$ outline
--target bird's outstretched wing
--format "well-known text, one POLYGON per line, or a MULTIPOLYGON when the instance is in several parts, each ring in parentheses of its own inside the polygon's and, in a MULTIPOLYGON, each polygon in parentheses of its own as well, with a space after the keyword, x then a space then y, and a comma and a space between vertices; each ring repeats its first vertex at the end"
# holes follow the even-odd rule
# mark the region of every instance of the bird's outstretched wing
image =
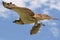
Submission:
POLYGON ((24 7, 18 7, 17 5, 13 4, 11 3, 13 2, 8 3, 3 1, 2 3, 5 8, 13 10, 11 9, 15 10, 13 8, 17 9, 18 8, 22 10, 23 11, 25 12, 23 13, 27 13, 31 16, 35 15, 34 14, 31 9, 24 7))
POLYGON ((13 10, 18 13, 18 14, 23 22, 26 24, 33 23, 35 19, 33 16, 34 16, 34 12, 28 8, 22 7, 18 7, 17 5, 13 4, 11 3, 13 2, 7 3, 3 1, 2 3, 5 8, 13 10), (31 20, 32 20, 32 21, 31 22, 31 20))
POLYGON ((43 24, 42 23, 38 23, 38 24, 33 26, 30 32, 30 35, 38 33, 39 30, 43 24))

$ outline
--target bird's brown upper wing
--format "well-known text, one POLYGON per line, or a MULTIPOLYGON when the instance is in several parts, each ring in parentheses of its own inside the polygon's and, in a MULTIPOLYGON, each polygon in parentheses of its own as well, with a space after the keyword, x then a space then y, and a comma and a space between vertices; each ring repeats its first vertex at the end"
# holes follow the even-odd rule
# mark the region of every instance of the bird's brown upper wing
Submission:
POLYGON ((30 9, 22 7, 22 10, 26 12, 25 13, 31 16, 34 16, 34 12, 30 9))
POLYGON ((26 13, 27 13, 31 16, 35 15, 34 14, 31 9, 29 9, 25 7, 19 7, 14 4, 11 3, 13 2, 7 3, 3 1, 2 2, 3 6, 6 8, 11 9, 9 8, 14 9, 12 8, 16 9, 19 8, 20 9, 26 13))
POLYGON ((35 19, 33 16, 34 16, 34 12, 31 10, 27 8, 23 7, 19 7, 14 4, 10 3, 2 2, 4 7, 8 9, 15 10, 13 11, 17 12, 21 19, 25 24, 33 23, 35 19))

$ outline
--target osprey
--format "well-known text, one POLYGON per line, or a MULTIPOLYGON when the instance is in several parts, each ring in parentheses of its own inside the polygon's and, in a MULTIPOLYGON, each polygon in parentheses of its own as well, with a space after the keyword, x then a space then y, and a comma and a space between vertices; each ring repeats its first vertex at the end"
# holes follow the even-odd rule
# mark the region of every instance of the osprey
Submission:
POLYGON ((31 30, 30 32, 31 36, 32 34, 36 34, 39 30, 41 27, 42 26, 44 25, 42 23, 38 23, 38 21, 43 20, 51 20, 51 19, 55 20, 57 18, 53 18, 49 16, 46 14, 37 14, 35 13, 31 10, 27 8, 23 7, 19 7, 14 4, 11 3, 13 2, 7 3, 3 1, 2 3, 4 7, 8 9, 13 10, 18 13, 19 17, 20 16, 19 20, 14 20, 13 23, 20 24, 29 24, 34 23, 34 25, 31 30))

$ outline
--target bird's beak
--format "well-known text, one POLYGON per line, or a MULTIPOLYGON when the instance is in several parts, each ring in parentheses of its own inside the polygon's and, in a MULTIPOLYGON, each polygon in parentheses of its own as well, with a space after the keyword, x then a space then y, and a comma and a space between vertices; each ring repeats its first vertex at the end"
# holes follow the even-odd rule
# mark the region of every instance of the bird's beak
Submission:
POLYGON ((52 18, 52 20, 59 20, 56 18, 52 18))

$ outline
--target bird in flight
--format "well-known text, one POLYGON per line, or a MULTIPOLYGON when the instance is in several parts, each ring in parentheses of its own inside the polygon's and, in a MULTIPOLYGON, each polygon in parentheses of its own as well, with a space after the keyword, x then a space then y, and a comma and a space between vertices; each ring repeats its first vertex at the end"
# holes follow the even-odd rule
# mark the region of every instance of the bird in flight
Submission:
POLYGON ((19 16, 19 20, 14 20, 13 23, 20 24, 29 24, 34 23, 34 25, 30 31, 30 35, 38 33, 38 32, 42 25, 43 26, 45 25, 41 23, 38 23, 38 21, 43 20, 52 20, 50 19, 55 20, 57 19, 55 18, 53 18, 46 14, 38 14, 34 13, 31 9, 23 7, 19 7, 14 4, 11 3, 13 2, 7 3, 3 1, 2 3, 4 7, 8 9, 13 10, 16 12, 17 12, 17 13, 20 17, 19 16))

